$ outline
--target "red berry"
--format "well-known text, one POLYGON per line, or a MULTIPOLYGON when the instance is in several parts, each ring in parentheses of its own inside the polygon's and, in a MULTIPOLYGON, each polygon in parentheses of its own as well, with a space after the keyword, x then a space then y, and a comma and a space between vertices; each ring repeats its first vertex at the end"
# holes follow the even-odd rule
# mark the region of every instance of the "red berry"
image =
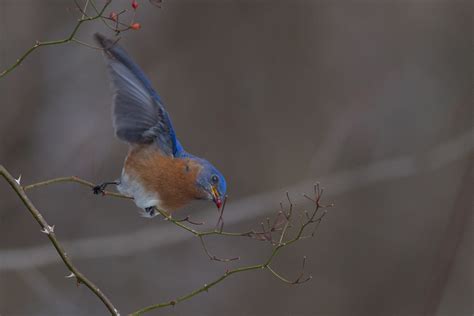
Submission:
POLYGON ((113 21, 116 22, 118 17, 117 13, 116 12, 112 12, 109 14, 109 18, 113 21))
POLYGON ((141 27, 142 26, 138 23, 134 23, 130 25, 130 28, 134 30, 139 30, 141 27))
POLYGON ((132 1, 131 5, 134 10, 136 10, 138 7, 139 6, 137 1, 136 0, 132 0, 132 1))

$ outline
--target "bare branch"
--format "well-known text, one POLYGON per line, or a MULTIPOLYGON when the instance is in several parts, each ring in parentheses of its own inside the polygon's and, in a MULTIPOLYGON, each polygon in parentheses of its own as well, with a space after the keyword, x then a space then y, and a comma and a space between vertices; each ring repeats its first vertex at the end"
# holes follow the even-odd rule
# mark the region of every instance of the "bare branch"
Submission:
MULTIPOLYGON (((330 196, 335 196, 355 190, 362 186, 375 185, 381 181, 390 181, 402 179, 418 175, 427 171, 435 171, 445 166, 471 156, 474 147, 472 142, 474 129, 470 129, 431 148, 419 155, 414 153, 389 159, 374 161, 369 165, 341 171, 326 175, 323 182, 340 184, 331 189, 330 196), (408 168, 407 166, 417 165, 416 163, 420 158, 427 159, 423 168, 408 168), (392 170, 388 174, 385 170, 392 170)), ((156 231, 148 227, 144 227, 135 232, 113 234, 106 237, 91 237, 75 239, 70 242, 71 247, 75 249, 75 257, 99 258, 120 255, 129 255, 139 250, 130 245, 119 249, 109 247, 123 239, 130 241, 134 239, 137 234, 143 235, 146 242, 141 246, 147 249, 156 249, 188 239, 195 235, 184 235, 179 231, 168 232, 166 242, 160 239, 155 239, 156 231), (86 243, 88 247, 81 247, 86 243)), ((37 255, 44 250, 44 246, 38 245, 12 252, 7 250, 0 250, 0 271, 29 269, 54 264, 56 258, 50 253, 44 253, 40 256, 37 255)), ((228 213, 230 207, 239 212, 225 223, 234 225, 247 221, 250 216, 260 216, 268 213, 269 208, 275 207, 275 202, 281 194, 280 190, 259 193, 258 197, 263 202, 255 203, 255 198, 244 198, 235 200, 233 204, 226 207, 228 213)), ((314 180, 306 179, 286 189, 291 192, 301 192, 314 185, 314 180)), ((206 222, 215 220, 210 217, 211 212, 206 212, 206 222)), ((312 236, 301 236, 306 239, 312 236)), ((306 198, 302 197, 298 202, 306 198)))
MULTIPOLYGON (((185 230, 199 238, 205 254, 213 261, 226 262, 234 261, 239 259, 239 257, 229 258, 220 258, 212 254, 207 248, 204 237, 212 235, 217 235, 239 237, 248 237, 264 241, 269 241, 274 248, 265 262, 257 265, 246 266, 227 271, 220 277, 212 282, 197 289, 188 294, 167 302, 151 305, 132 313, 132 315, 138 315, 152 310, 169 306, 173 306, 198 294, 203 292, 216 285, 232 274, 259 269, 266 269, 274 276, 281 281, 288 284, 300 284, 311 280, 311 275, 303 279, 306 256, 303 260, 303 266, 301 271, 297 278, 293 281, 284 277, 274 269, 270 265, 278 255, 282 248, 286 247, 302 239, 309 237, 304 235, 305 229, 312 224, 316 225, 311 235, 312 237, 323 218, 326 214, 328 210, 324 210, 321 215, 317 216, 321 208, 326 207, 330 207, 333 205, 323 206, 320 202, 323 191, 318 184, 314 186, 314 197, 309 199, 314 203, 314 209, 310 214, 306 211, 300 214, 301 221, 300 226, 293 238, 287 239, 289 227, 295 227, 291 223, 295 214, 294 206, 288 193, 286 195, 289 205, 288 211, 285 210, 281 204, 282 210, 278 212, 273 222, 268 217, 266 220, 267 228, 263 222, 261 223, 262 231, 232 232, 223 231, 222 217, 224 206, 219 213, 219 218, 216 226, 213 230, 201 231, 195 229, 185 224, 186 221, 192 224, 201 224, 190 221, 189 215, 183 219, 176 219, 166 212, 160 209, 156 209, 166 220, 185 230), (277 243, 273 239, 273 234, 280 234, 277 243)), ((75 177, 61 177, 29 185, 24 187, 25 190, 62 182, 74 182, 91 188, 95 185, 88 181, 75 177)), ((131 199, 130 197, 112 192, 105 192, 105 195, 122 198, 131 199)))
POLYGON ((112 0, 107 0, 106 2, 97 15, 91 17, 87 16, 86 17, 83 11, 83 17, 77 21, 77 23, 71 32, 69 36, 63 39, 50 41, 36 41, 35 45, 32 46, 9 67, 1 72, 0 73, 0 78, 5 76, 12 71, 17 67, 20 66, 23 61, 34 51, 40 47, 47 46, 57 45, 72 42, 76 34, 83 23, 95 20, 102 18, 102 16, 105 11, 110 4, 112 0))
POLYGON ((243 272, 261 269, 265 268, 261 265, 255 265, 247 266, 231 270, 228 270, 218 278, 210 283, 209 284, 205 284, 201 287, 195 290, 188 294, 179 297, 174 300, 169 301, 162 303, 152 305, 145 307, 130 314, 132 316, 137 316, 149 311, 164 307, 173 306, 181 302, 189 299, 205 291, 207 291, 231 275, 243 272))
POLYGON ((71 41, 84 46, 90 48, 97 50, 103 50, 102 48, 85 42, 77 39, 78 38, 73 38, 71 41))
MULTIPOLYGON (((25 191, 36 188, 53 184, 65 182, 71 182, 76 183, 93 188, 97 185, 89 181, 80 178, 75 176, 69 176, 67 177, 61 177, 43 181, 22 187, 25 191)), ((119 198, 128 199, 132 199, 134 198, 119 193, 108 191, 103 191, 103 195, 106 196, 111 196, 119 198)))
POLYGON ((268 265, 266 268, 276 277, 283 282, 292 285, 301 284, 306 282, 312 279, 312 276, 310 275, 304 279, 301 278, 304 276, 305 263, 306 261, 306 255, 303 259, 302 268, 300 273, 298 277, 293 281, 291 281, 281 275, 268 265))
MULTIPOLYGON (((281 233, 283 237, 280 237, 279 242, 274 247, 272 252, 265 262, 257 265, 246 266, 227 271, 214 281, 195 290, 186 295, 181 296, 173 300, 148 306, 134 312, 130 315, 136 316, 157 309, 175 305, 181 302, 191 298, 205 291, 221 282, 232 274, 261 269, 267 270, 279 280, 285 283, 293 285, 301 284, 311 280, 312 276, 304 278, 304 273, 306 257, 303 257, 302 267, 301 271, 296 279, 292 281, 284 277, 270 266, 282 248, 286 247, 304 238, 303 233, 306 227, 314 223, 319 224, 326 213, 325 212, 317 218, 316 215, 321 206, 319 202, 323 191, 318 186, 315 190, 315 195, 314 199, 315 208, 311 215, 307 217, 307 221, 302 224, 295 237, 285 241, 284 237, 288 224, 294 214, 293 205, 287 193, 287 197, 289 204, 289 211, 286 218, 288 220, 285 227, 281 233)), ((199 237, 204 250, 211 260, 227 262, 233 259, 220 259, 210 254, 205 244, 202 233, 189 228, 179 226, 199 237)), ((265 235, 265 239, 271 239, 272 230, 266 230, 265 226, 261 223, 263 232, 259 233, 251 232, 255 236, 265 235), (269 238, 266 234, 270 234, 269 238)), ((163 211, 158 210, 163 216, 167 216, 168 219, 178 225, 181 223, 175 221, 163 211)), ((218 231, 214 230, 214 234, 223 234, 218 231)), ((251 236, 248 234, 243 234, 240 236, 251 236)), ((280 211, 278 216, 284 215, 280 211)), ((269 227, 270 220, 267 221, 269 227)), ((279 221, 277 217, 275 222, 279 221)))
POLYGON ((226 258, 220 258, 216 256, 211 254, 207 248, 203 237, 201 236, 199 236, 199 238, 201 242, 201 244, 206 254, 209 258, 211 260, 223 262, 228 262, 238 260, 240 259, 240 257, 226 258))
POLYGON ((12 189, 14 190, 35 219, 42 228, 41 232, 45 233, 50 240, 56 250, 73 277, 75 277, 77 284, 83 283, 102 301, 112 315, 119 315, 118 311, 112 303, 100 289, 76 268, 62 246, 57 239, 54 230, 54 225, 50 226, 36 207, 35 207, 26 194, 24 188, 17 181, 4 167, 0 165, 0 173, 4 179, 8 182, 12 189))
POLYGON ((184 218, 182 219, 176 219, 177 222, 187 222, 193 225, 201 225, 205 224, 204 222, 200 222, 192 221, 190 216, 189 215, 184 218))
POLYGON ((221 232, 222 232, 224 227, 224 223, 223 216, 226 204, 228 198, 227 194, 224 198, 223 204, 220 210, 219 209, 219 214, 218 221, 217 221, 215 229, 217 230, 217 229, 221 232))

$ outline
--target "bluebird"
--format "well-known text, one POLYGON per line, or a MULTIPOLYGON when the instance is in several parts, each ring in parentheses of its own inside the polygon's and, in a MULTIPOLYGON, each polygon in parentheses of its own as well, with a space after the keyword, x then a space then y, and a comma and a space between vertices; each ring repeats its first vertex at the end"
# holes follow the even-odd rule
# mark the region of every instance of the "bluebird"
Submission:
POLYGON ((153 88, 149 80, 138 66, 116 42, 100 34, 95 34, 95 39, 103 49, 109 75, 114 92, 113 105, 113 123, 116 136, 129 144, 129 151, 124 163, 120 179, 112 182, 105 182, 93 188, 95 194, 103 192, 108 184, 115 184, 120 193, 133 197, 136 206, 142 209, 142 215, 146 217, 153 217, 157 215, 156 208, 170 213, 184 206, 194 200, 206 200, 213 201, 219 210, 226 192, 226 182, 224 176, 211 163, 204 159, 186 152, 177 137, 169 115, 165 109, 161 98, 153 88))

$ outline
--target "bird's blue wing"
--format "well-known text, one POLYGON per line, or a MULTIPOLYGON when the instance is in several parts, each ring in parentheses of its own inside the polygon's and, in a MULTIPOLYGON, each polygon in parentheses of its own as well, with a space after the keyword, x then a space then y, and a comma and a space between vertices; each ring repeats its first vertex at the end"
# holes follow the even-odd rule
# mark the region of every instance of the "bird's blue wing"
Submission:
POLYGON ((115 94, 114 98, 113 117, 115 132, 118 138, 130 143, 141 144, 150 144, 155 143, 161 151, 167 155, 179 156, 183 149, 176 137, 171 121, 168 114, 164 108, 160 98, 151 85, 148 79, 122 48, 113 41, 97 33, 94 37, 103 49, 106 57, 108 68, 115 94))

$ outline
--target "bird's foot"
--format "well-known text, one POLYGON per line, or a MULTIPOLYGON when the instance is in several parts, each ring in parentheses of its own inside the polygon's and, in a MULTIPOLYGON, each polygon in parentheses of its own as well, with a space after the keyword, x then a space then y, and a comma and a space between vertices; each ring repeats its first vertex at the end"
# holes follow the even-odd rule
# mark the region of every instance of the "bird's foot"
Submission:
POLYGON ((111 184, 116 185, 120 184, 118 183, 120 182, 104 182, 104 183, 97 185, 92 188, 93 194, 97 194, 96 195, 100 194, 105 195, 105 190, 107 186, 111 184))
POLYGON ((142 217, 151 218, 152 218, 158 215, 158 212, 157 212, 155 207, 153 206, 151 207, 149 207, 145 208, 143 214, 142 212, 142 217))
POLYGON ((103 184, 99 184, 101 185, 97 185, 92 188, 93 194, 97 195, 100 194, 105 195, 105 187, 107 187, 103 184))

